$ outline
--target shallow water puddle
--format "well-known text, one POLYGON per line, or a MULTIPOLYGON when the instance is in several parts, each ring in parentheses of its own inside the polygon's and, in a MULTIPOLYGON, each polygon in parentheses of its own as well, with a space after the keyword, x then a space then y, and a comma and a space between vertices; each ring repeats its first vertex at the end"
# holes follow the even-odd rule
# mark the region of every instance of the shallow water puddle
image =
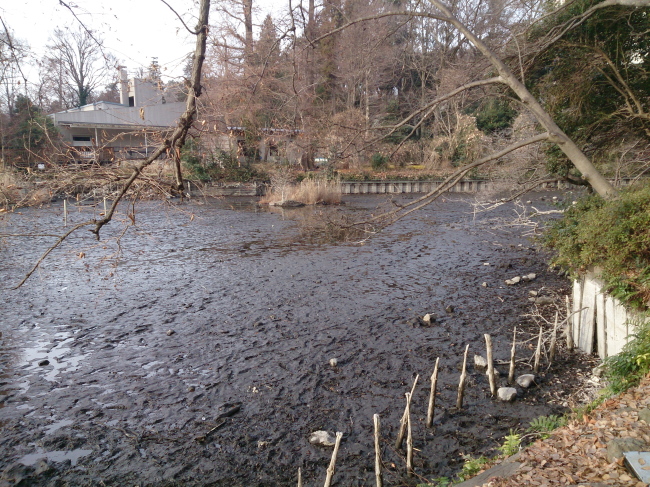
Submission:
MULTIPOLYGON (((20 359, 16 367, 32 372, 38 371, 47 381, 52 382, 56 380, 58 375, 63 372, 72 372, 78 370, 81 363, 91 353, 79 354, 74 354, 69 345, 74 341, 73 332, 67 331, 57 332, 51 337, 46 329, 42 328, 37 323, 29 333, 39 333, 32 343, 28 344, 21 349, 20 359), (53 347, 52 342, 58 342, 53 347), (47 364, 41 365, 45 360, 47 364)), ((21 392, 25 393, 29 388, 29 382, 24 382, 21 392)))
POLYGON ((71 465, 75 466, 80 458, 87 456, 92 453, 93 450, 76 449, 69 451, 61 451, 39 452, 26 455, 19 460, 20 463, 26 466, 34 466, 38 460, 45 459, 50 462, 63 462, 67 460, 71 460, 71 465))

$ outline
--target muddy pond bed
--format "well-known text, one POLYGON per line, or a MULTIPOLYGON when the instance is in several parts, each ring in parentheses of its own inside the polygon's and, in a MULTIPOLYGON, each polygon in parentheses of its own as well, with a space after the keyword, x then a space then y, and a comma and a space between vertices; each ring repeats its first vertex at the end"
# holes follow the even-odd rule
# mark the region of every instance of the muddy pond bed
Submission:
MULTIPOLYGON (((497 362, 509 359, 513 328, 518 326, 519 373, 528 373, 538 327, 528 315, 535 310, 528 291, 537 291, 540 296, 564 297, 570 282, 548 269, 547 256, 522 234, 531 228, 503 224, 517 216, 511 203, 487 213, 474 214, 470 196, 453 195, 401 221, 360 245, 307 243, 300 235, 300 221, 307 212, 371 212, 384 196, 349 196, 340 208, 261 210, 248 198, 194 200, 180 204, 141 202, 134 207, 122 207, 121 221, 107 226, 98 243, 84 230, 54 252, 21 290, 10 290, 54 239, 43 235, 62 232, 62 204, 1 216, 0 234, 31 233, 33 237, 0 239, 0 333, 0 485, 143 485, 295 486, 299 466, 305 486, 323 485, 332 450, 308 444, 311 431, 343 432, 333 486, 374 486, 373 413, 381 415, 385 486, 414 485, 427 479, 452 476, 461 469, 464 455, 492 455, 512 428, 523 432, 535 417, 563 413, 593 366, 593 358, 562 350, 556 364, 542 374, 539 386, 522 392, 512 404, 491 399, 486 376, 471 366, 463 410, 454 409, 464 346, 470 344, 470 355, 485 354, 484 333, 491 333, 497 362), (403 452, 393 449, 405 398, 417 373, 421 376, 412 402, 415 478, 406 478, 403 452), (430 375, 437 357, 440 361, 436 416, 432 430, 425 427, 430 375), (505 279, 535 272, 535 280, 506 287, 505 279), (434 312, 438 321, 425 327, 416 318, 434 312)), ((85 220, 101 208, 71 206, 68 225, 85 220)), ((549 192, 529 196, 537 208, 548 209, 549 192)), ((554 313, 554 303, 536 307, 547 317, 554 313)), ((504 381, 508 365, 497 365, 504 381)))

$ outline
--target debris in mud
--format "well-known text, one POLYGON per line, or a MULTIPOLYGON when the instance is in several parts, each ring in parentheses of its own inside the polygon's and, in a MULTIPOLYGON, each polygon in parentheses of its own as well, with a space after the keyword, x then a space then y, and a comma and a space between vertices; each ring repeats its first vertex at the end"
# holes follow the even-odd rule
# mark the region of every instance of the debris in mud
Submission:
POLYGON ((336 367, 338 363, 338 362, 337 358, 331 358, 329 361, 330 366, 332 367, 336 367))
POLYGON ((166 332, 167 337, 168 336, 171 336, 175 334, 175 331, 170 329, 166 332))
POLYGON ((515 276, 515 277, 505 280, 505 284, 510 286, 518 284, 520 281, 521 283, 521 277, 519 276, 515 276))
POLYGON ((38 365, 41 366, 46 366, 50 364, 49 360, 45 359, 38 362, 38 365))
POLYGON ((323 430, 319 430, 311 433, 309 440, 310 443, 317 446, 329 447, 333 447, 336 443, 336 439, 333 434, 323 430))

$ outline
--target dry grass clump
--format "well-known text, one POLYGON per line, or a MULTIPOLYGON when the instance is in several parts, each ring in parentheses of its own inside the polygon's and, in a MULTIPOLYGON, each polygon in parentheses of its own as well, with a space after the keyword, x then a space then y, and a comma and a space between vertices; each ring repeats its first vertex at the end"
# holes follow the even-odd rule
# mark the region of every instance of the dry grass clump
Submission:
POLYGON ((341 204, 342 190, 340 180, 314 180, 310 179, 301 181, 299 184, 275 184, 272 177, 271 187, 267 194, 260 200, 260 204, 267 204, 271 205, 280 204, 287 201, 296 201, 307 205, 326 204, 341 204))

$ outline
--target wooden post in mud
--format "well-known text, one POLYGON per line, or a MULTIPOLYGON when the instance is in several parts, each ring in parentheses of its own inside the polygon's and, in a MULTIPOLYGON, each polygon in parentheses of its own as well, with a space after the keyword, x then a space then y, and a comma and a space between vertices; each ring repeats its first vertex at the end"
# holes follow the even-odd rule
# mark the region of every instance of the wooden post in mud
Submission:
POLYGON ((511 350, 510 363, 508 378, 508 383, 510 384, 514 383, 515 367, 516 344, 516 325, 513 331, 513 341, 511 350))
POLYGON ((437 357, 435 365, 434 370, 431 377, 431 387, 429 400, 428 407, 426 427, 430 428, 432 427, 435 408, 435 398, 437 386, 438 372, 439 361, 439 357, 437 357))
MULTIPOLYGON (((400 449, 402 445, 404 437, 407 427, 407 418, 410 401, 407 401, 406 407, 400 422, 400 427, 397 438, 395 444, 395 449, 400 449)), ((415 378, 410 394, 411 398, 415 391, 416 385, 419 378, 419 373, 415 378)))
POLYGON ((572 317, 571 309, 570 305, 569 296, 565 294, 565 301, 567 313, 567 323, 565 329, 566 341, 568 350, 572 352, 574 349, 575 345, 573 336, 572 317))
POLYGON ((549 356, 549 365, 553 363, 555 359, 556 352, 557 346, 557 339, 558 317, 558 313, 556 310, 554 326, 550 347, 549 356))
POLYGON ((459 385, 457 400, 456 406, 458 410, 462 409, 466 381, 467 355, 468 357, 469 344, 465 348, 462 370, 460 378, 459 385))
POLYGON ((411 394, 406 393, 406 397, 407 405, 406 409, 407 413, 407 451, 406 460, 407 476, 412 477, 414 472, 413 469, 413 445, 412 430, 410 410, 411 394))
POLYGON ((542 339, 543 329, 544 328, 540 327, 537 346, 535 354, 533 371, 536 375, 539 371, 540 361, 541 357, 541 353, 542 339))
POLYGON ((328 465, 327 472, 324 487, 330 487, 335 470, 336 459, 340 445, 341 440, 343 433, 337 431, 336 438, 334 448, 329 466, 328 465))
POLYGON ((491 336, 488 334, 484 334, 486 344, 487 360, 487 373, 490 387, 490 391, 492 396, 496 396, 497 392, 495 377, 494 373, 493 354, 491 336))
POLYGON ((103 204, 104 210, 103 215, 106 216, 107 212, 107 204, 106 197, 104 197, 103 200, 103 204))
POLYGON ((64 212, 63 218, 64 222, 64 226, 67 226, 67 216, 68 212, 67 207, 67 199, 64 199, 64 209, 63 214, 64 212))
POLYGON ((374 414, 373 418, 374 426, 374 433, 375 455, 375 467, 376 487, 383 487, 383 477, 381 469, 380 437, 380 419, 378 414, 374 414))
POLYGON ((298 478, 297 487, 303 487, 301 471, 301 469, 299 466, 298 473, 298 478))

